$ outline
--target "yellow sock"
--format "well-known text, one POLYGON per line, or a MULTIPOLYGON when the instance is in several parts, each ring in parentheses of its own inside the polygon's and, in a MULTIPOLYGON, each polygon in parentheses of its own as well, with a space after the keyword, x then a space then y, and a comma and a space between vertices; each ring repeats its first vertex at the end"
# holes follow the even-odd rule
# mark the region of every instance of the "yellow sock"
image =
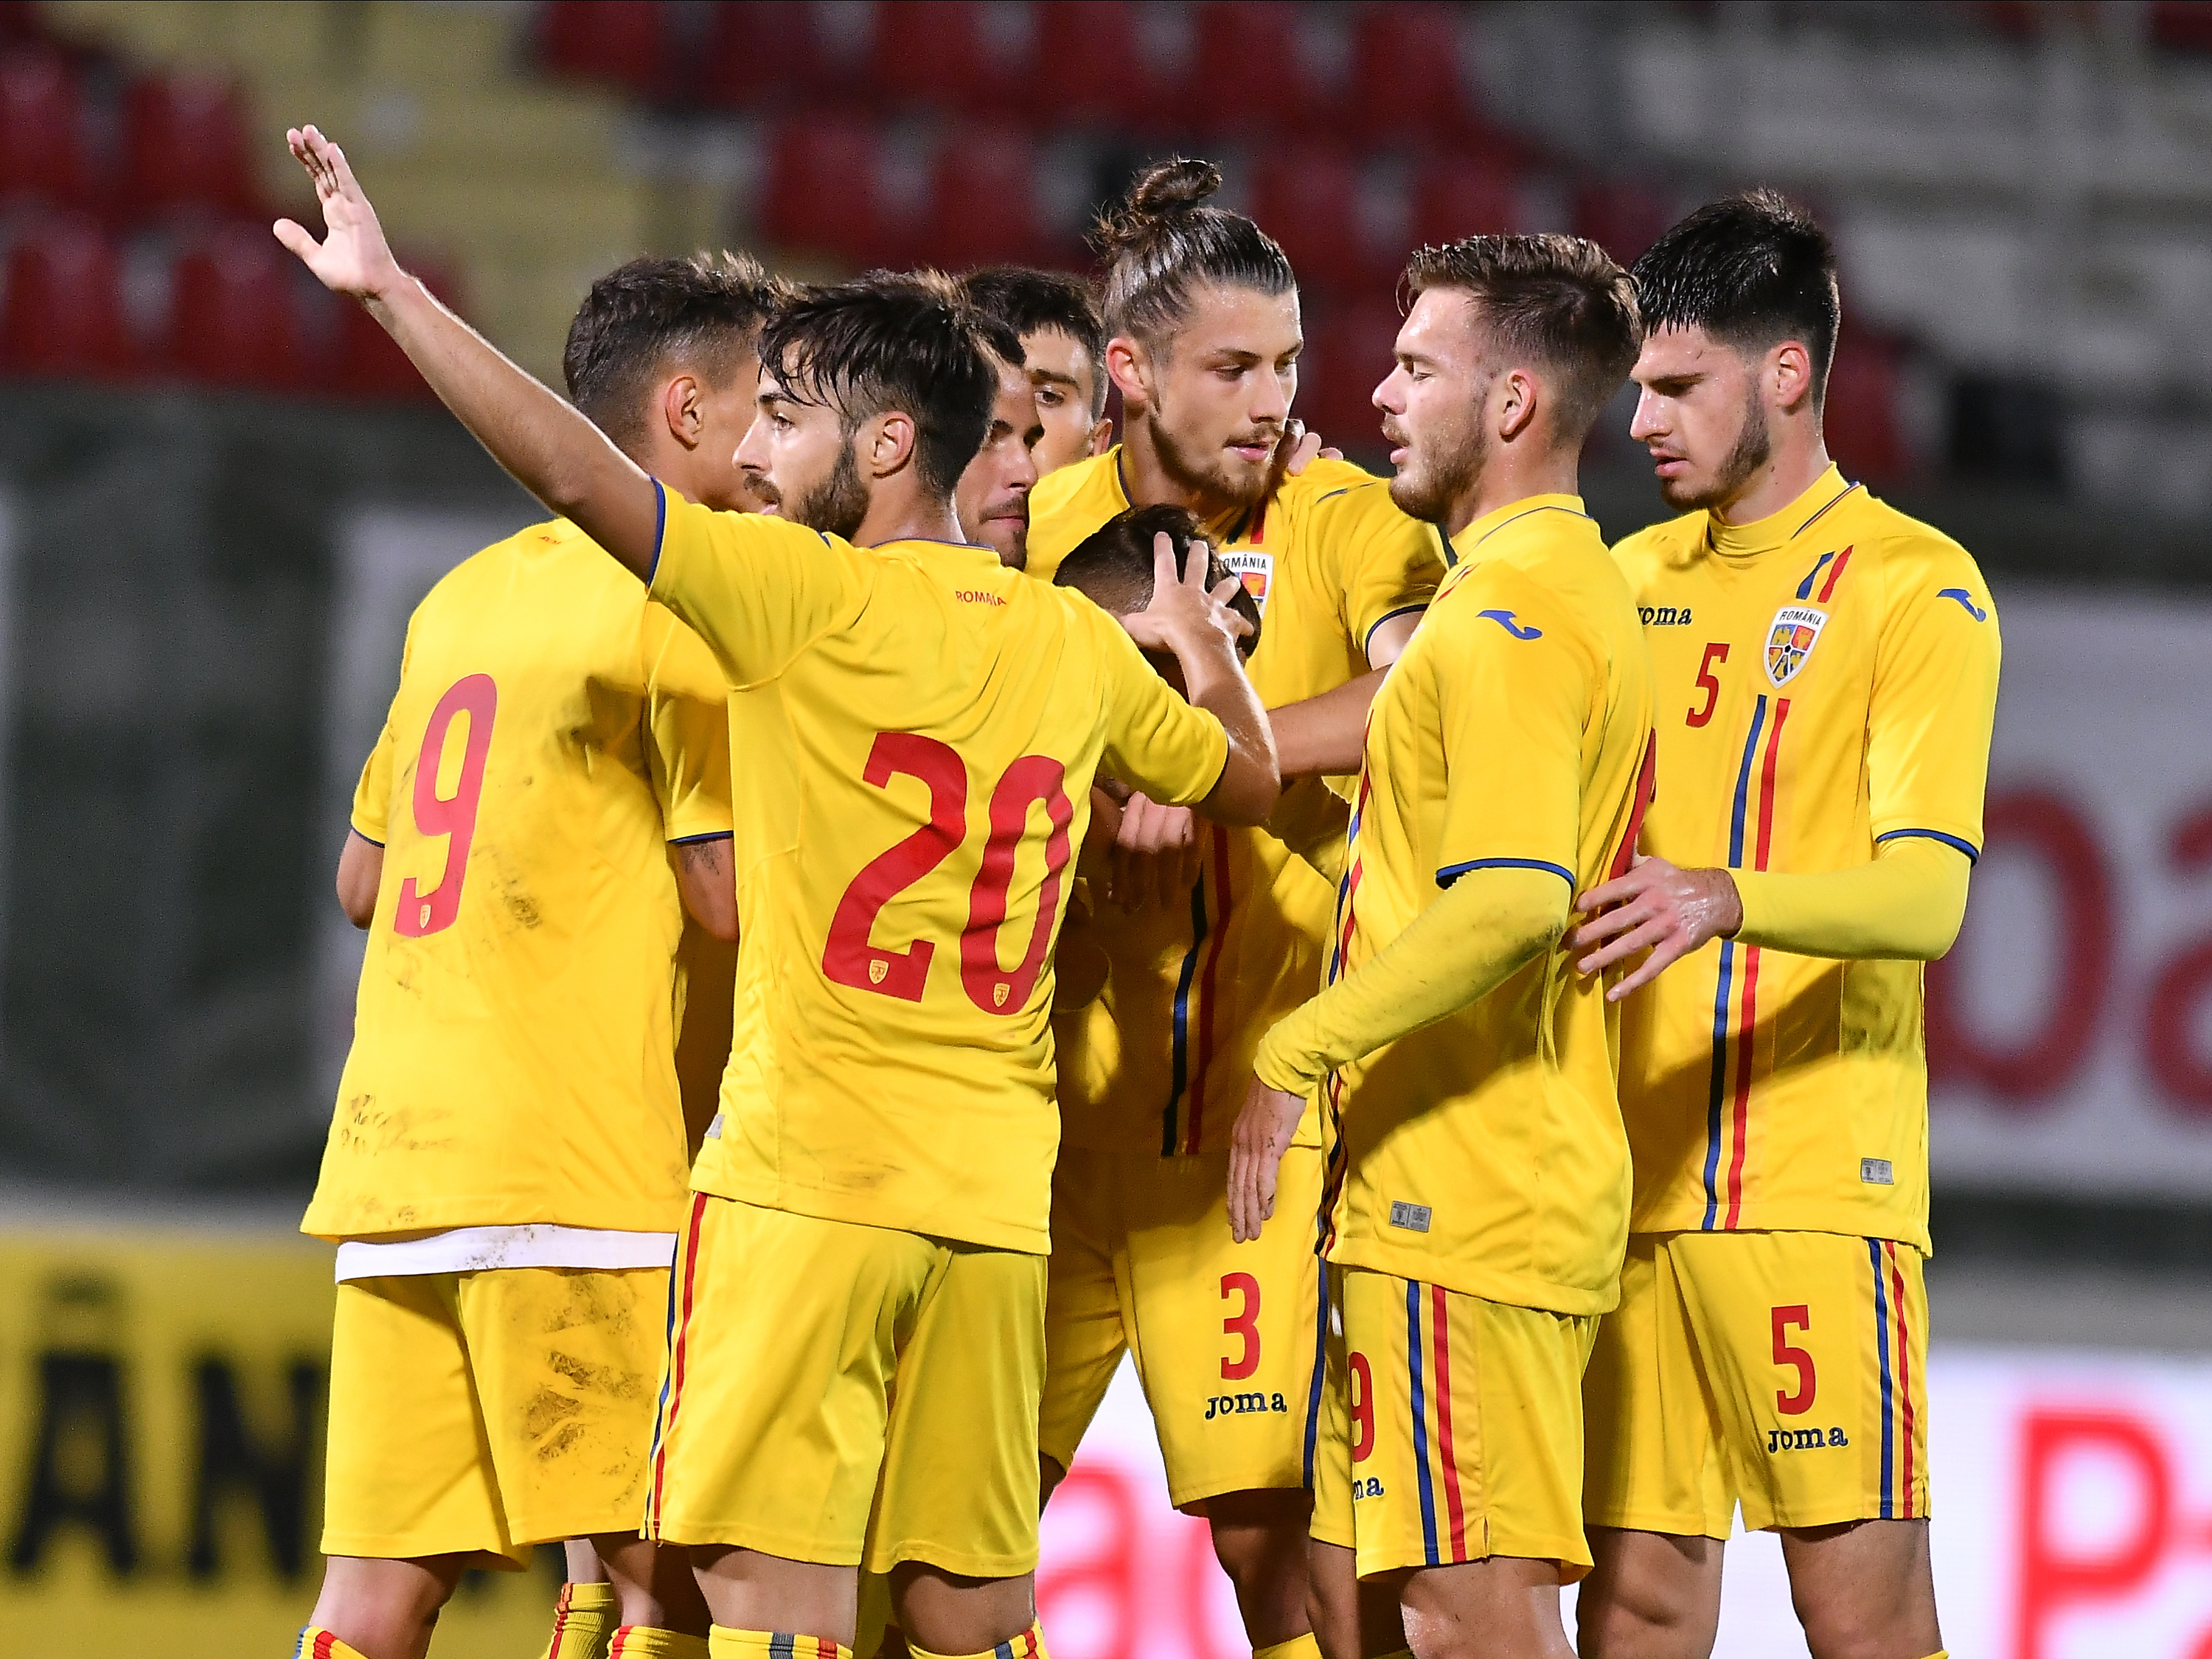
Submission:
POLYGON ((301 1631, 293 1659, 365 1659, 365 1656, 338 1639, 331 1632, 311 1625, 301 1631))
POLYGON ((618 1598, 613 1586, 608 1583, 572 1582, 563 1583, 556 1603, 553 1630, 543 1659, 608 1659, 609 1644, 619 1621, 618 1598))
POLYGON ((1309 1632, 1278 1644, 1255 1648, 1253 1659, 1322 1659, 1316 1637, 1309 1632))
POLYGON ((854 1659, 853 1650, 820 1638, 730 1628, 716 1625, 712 1627, 708 1644, 710 1659, 854 1659))
POLYGON ((934 1654, 909 1642, 908 1650, 911 1659, 1049 1659, 1038 1623, 1033 1621, 1027 1630, 1006 1642, 977 1654, 956 1656, 934 1654))
POLYGON ((606 1659, 711 1659, 708 1639, 648 1626, 623 1626, 615 1632, 606 1659))

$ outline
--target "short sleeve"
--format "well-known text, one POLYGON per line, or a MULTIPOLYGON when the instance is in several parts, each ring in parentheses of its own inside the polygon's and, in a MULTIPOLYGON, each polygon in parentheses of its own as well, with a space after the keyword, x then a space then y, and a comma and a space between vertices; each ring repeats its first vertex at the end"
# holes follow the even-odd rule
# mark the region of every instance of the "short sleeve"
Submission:
POLYGON ((1983 842, 1983 808, 2001 659, 2001 641, 1996 608, 1972 558, 1948 543, 1905 550, 1891 562, 1869 716, 1868 770, 1871 825, 1877 842, 1908 836, 1929 836, 1978 860, 1983 842))
POLYGON ((396 738, 389 716, 364 766, 354 797, 349 822, 355 832, 381 848, 388 842, 388 817, 396 738))
POLYGON ((1364 654, 1375 630, 1390 618, 1425 611, 1445 574, 1441 537, 1435 526, 1407 515, 1391 501, 1386 483, 1373 480, 1321 499, 1316 529, 1338 556, 1344 623, 1352 641, 1364 654))
POLYGON ((1225 731, 1215 715, 1191 705, 1156 672, 1120 625, 1101 611, 1086 606, 1081 623, 1097 634, 1106 685, 1105 763, 1114 776, 1156 800, 1173 805, 1196 805, 1212 791, 1227 763, 1229 744, 1225 731))
MULTIPOLYGON (((1589 653, 1535 585, 1502 569, 1496 573, 1476 571, 1449 598, 1449 645, 1433 655, 1445 773, 1445 798, 1436 881, 1443 888, 1477 868, 1512 867, 1548 871, 1578 888, 1583 735, 1594 705, 1589 653)), ((1433 617, 1423 625, 1425 635, 1438 623, 1433 617)))
POLYGON ((647 760, 668 842, 686 842, 730 835, 732 826, 726 687, 720 668, 701 640, 659 605, 646 606, 647 760))
POLYGON ((714 511, 694 504, 655 483, 664 508, 660 535, 649 592, 703 640, 733 686, 756 684, 780 674, 818 637, 856 616, 870 588, 873 556, 836 538, 763 515, 714 511))

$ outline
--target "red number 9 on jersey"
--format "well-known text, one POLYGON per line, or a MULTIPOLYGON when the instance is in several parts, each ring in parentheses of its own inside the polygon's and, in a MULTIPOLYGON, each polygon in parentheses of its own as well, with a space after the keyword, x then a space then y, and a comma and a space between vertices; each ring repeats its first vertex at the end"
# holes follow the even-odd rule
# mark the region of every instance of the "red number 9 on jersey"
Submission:
POLYGON ((411 796, 416 830, 425 837, 448 837, 445 865, 437 885, 427 894, 422 893, 417 878, 410 876, 402 885, 394 920, 395 932, 405 937, 424 937, 452 926, 458 914, 496 711, 497 690, 492 677, 480 673, 465 677, 448 689, 433 710, 416 763, 411 796), (465 745, 453 794, 438 794, 438 777, 452 722, 464 712, 468 715, 465 745))

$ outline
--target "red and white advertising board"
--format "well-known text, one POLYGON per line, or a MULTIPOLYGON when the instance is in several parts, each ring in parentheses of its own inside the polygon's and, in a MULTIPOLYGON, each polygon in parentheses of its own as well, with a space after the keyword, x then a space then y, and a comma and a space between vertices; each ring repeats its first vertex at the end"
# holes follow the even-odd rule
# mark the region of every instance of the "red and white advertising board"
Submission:
MULTIPOLYGON (((1937 1346, 1929 1373, 1935 1565, 1944 1636, 1956 1659, 2212 1659, 2212 1363, 1937 1346)), ((1132 1372, 1124 1367, 1066 1481, 1047 1510, 1038 1595, 1054 1659, 1236 1659, 1249 1651, 1202 1523, 1170 1511, 1150 1420, 1132 1372)), ((1727 1558, 1718 1659, 1801 1659, 1806 1650, 1792 1613, 1777 1540, 1759 1534, 1735 1540, 1727 1558)))

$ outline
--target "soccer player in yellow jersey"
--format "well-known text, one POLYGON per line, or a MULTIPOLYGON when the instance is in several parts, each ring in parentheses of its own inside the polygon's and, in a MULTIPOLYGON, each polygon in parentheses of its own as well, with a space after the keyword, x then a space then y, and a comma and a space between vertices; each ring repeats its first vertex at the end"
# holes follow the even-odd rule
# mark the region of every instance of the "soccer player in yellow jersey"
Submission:
POLYGON ((524 485, 567 514, 702 636, 731 684, 732 739, 755 783, 735 803, 740 943, 735 1048, 677 1258, 674 1334, 647 1485, 647 1524, 659 1539, 688 1544, 713 1616, 715 1659, 850 1652, 860 1556, 890 1576, 900 1625, 920 1655, 1039 1654, 1030 1575, 1036 1563, 1036 1427, 1054 1114, 1049 1024, 1053 948, 1097 768, 1239 823, 1263 819, 1279 792, 1266 720, 1236 659, 1234 623, 1195 565, 1180 580, 1165 555, 1151 606, 1118 624, 1089 603, 1028 580, 961 537, 952 489, 988 425, 988 327, 945 278, 879 275, 818 291, 783 309, 763 335, 759 410, 738 460, 786 520, 710 511, 665 488, 443 308, 397 264, 342 154, 312 128, 287 137, 315 184, 327 237, 283 221, 276 233, 329 288, 362 298, 468 428, 524 485), (1152 671, 1139 647, 1170 651, 1186 677, 1187 702, 1152 671))
MULTIPOLYGON (((354 1042, 307 1231, 341 1241, 324 1550, 331 1558, 305 1650, 323 1637, 374 1659, 419 1655, 460 1571, 473 1560, 523 1561, 538 1541, 585 1538, 558 1617, 554 1654, 605 1653, 618 1613, 632 1653, 704 1652, 705 1613, 685 1562, 638 1537, 672 1255, 684 1212, 688 1152, 675 1063, 682 905, 717 937, 735 938, 725 682, 705 645, 567 521, 531 527, 466 561, 435 586, 410 621, 398 692, 357 792, 337 885, 349 916, 369 932, 354 1042)), ((635 261, 595 283, 572 325, 563 363, 576 405, 641 463, 723 506, 745 499, 734 453, 749 416, 756 331, 781 294, 756 264, 724 258, 635 261)))
POLYGON ((1637 596, 1654 659, 1666 776, 1635 871, 1586 895, 1589 965, 1650 953, 1623 981, 1622 1100, 1635 1158, 1635 1204, 1620 1309, 1606 1322, 1589 1377, 1589 1512, 1597 1565, 1578 1610, 1583 1654, 1609 1659, 1687 1659, 1711 1652, 1719 1610, 1723 1544, 1739 1503, 1747 1527, 1777 1529, 1812 1653, 1917 1659, 1941 1648, 1929 1564, 1926 1396, 1927 1104, 1921 968, 1954 941, 1977 853, 2001 653, 1996 611, 1975 562, 1957 544, 1846 483, 1824 450, 1821 402, 1839 317, 1834 253, 1821 228, 1781 197, 1767 191, 1711 204, 1666 233, 1634 269, 1648 326, 1633 434, 1651 447, 1665 499, 1686 515, 1627 538, 1615 554, 1637 596))
POLYGON ((1635 359, 1639 325, 1627 276, 1591 242, 1551 235, 1480 237, 1416 253, 1405 278, 1414 301, 1395 343, 1397 366, 1376 391, 1402 507, 1449 531, 1455 565, 1372 708, 1325 991, 1267 1032, 1234 1135, 1229 1197, 1238 1237, 1253 1238, 1278 1203, 1275 1172, 1313 1091, 1321 1090, 1332 1135, 1324 1241, 1336 1285, 1313 1521, 1316 1626, 1330 1659, 1409 1647, 1423 1659, 1480 1655, 1566 1659, 1559 1589, 1589 1566, 1581 1514, 1581 1376, 1598 1322, 1616 1296, 1627 1216, 1630 1163, 1614 1090, 1615 1016, 1601 981, 1577 975, 1565 937, 1575 894, 1627 865, 1652 779, 1650 672, 1632 597, 1576 490, 1586 432, 1635 359), (1363 1622, 1353 1576, 1376 1589, 1363 1622))
MULTIPOLYGON (((995 382, 994 407, 982 444, 960 476, 953 501, 963 531, 971 540, 993 547, 1005 567, 1019 571, 1026 565, 1030 495, 1040 476, 1035 453, 1044 435, 1037 398, 1022 361, 990 354, 995 382)), ((1001 345, 1011 349, 1013 342, 1002 339, 1001 345)))
MULTIPOLYGON (((1138 793, 1122 805, 1110 896, 1092 884, 1091 918, 1070 939, 1102 952, 1109 968, 1101 995, 1058 1021, 1064 1149, 1057 1177, 1042 1444, 1048 1484, 1064 1473, 1125 1352, 1135 1353, 1176 1506, 1206 1516, 1256 1650, 1310 1650, 1304 1568, 1321 1283, 1312 1236, 1284 1225, 1261 1249, 1236 1250, 1225 1213, 1226 1131, 1243 1097, 1260 1034, 1317 988, 1331 907, 1330 884, 1269 834, 1197 824, 1138 793)), ((1304 793, 1330 800, 1314 774, 1353 772, 1368 700, 1409 638, 1443 570, 1437 532, 1393 504, 1383 482, 1337 459, 1286 465, 1301 333, 1296 276, 1279 246, 1250 220, 1209 204, 1220 174, 1203 161, 1156 166, 1102 226, 1109 369, 1124 396, 1123 442, 1104 454, 1047 477, 1032 495, 1031 572, 1049 576, 1069 550, 1132 506, 1189 509, 1261 608, 1266 624, 1249 665, 1254 685, 1271 709, 1285 775, 1305 776, 1304 793)), ((1315 1213, 1322 1186, 1318 1129, 1310 1122, 1284 1172, 1305 1216, 1315 1213)))
POLYGON ((1003 264, 969 271, 960 278, 963 291, 979 310, 1008 325, 1019 337, 1043 434, 1035 448, 1039 473, 1045 476, 1105 451, 1111 441, 1113 425, 1104 414, 1109 384, 1103 362, 1107 332, 1085 283, 1066 273, 1003 264))

